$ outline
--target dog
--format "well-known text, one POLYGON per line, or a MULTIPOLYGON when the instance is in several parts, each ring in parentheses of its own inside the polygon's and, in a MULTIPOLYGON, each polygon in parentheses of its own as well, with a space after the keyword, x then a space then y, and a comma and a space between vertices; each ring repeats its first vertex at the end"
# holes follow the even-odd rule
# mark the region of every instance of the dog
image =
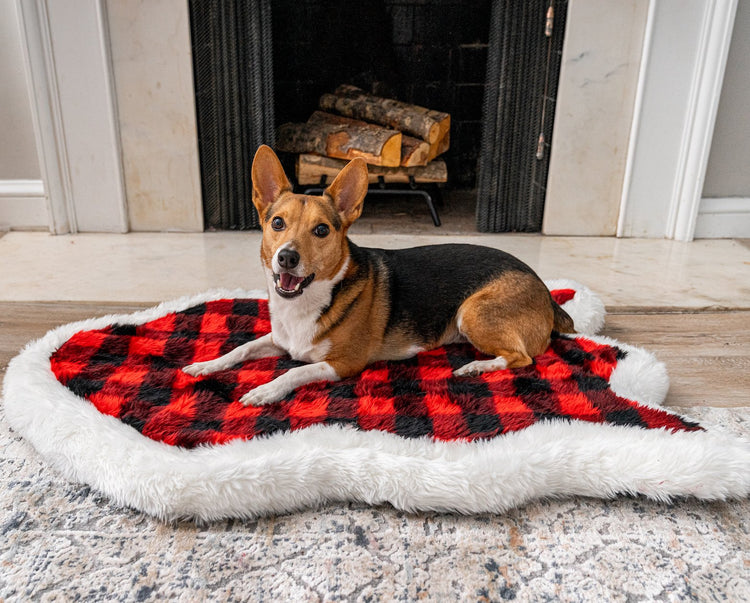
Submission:
POLYGON ((348 228, 361 214, 368 187, 367 165, 360 157, 349 162, 320 196, 295 194, 275 153, 265 144, 257 150, 252 167, 252 197, 262 225, 261 261, 268 285, 271 332, 213 360, 191 364, 182 369, 192 377, 228 369, 247 360, 289 354, 293 359, 307 362, 244 394, 240 400, 245 405, 263 405, 279 401, 295 389, 311 382, 340 380, 360 373, 367 365, 377 361, 404 359, 444 344, 467 341, 490 358, 470 362, 454 371, 455 376, 471 376, 490 371, 527 366, 549 346, 552 331, 574 333, 573 319, 554 301, 544 283, 529 266, 508 253, 479 245, 447 244, 392 250, 358 247, 347 237, 348 228))

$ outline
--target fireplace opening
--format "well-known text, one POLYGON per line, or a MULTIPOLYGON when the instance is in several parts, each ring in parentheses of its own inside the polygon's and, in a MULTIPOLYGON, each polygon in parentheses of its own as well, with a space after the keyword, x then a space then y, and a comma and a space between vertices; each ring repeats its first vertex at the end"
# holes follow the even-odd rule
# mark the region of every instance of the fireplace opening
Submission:
MULTIPOLYGON (((567 0, 479 0, 468 5, 460 0, 386 0, 356 3, 345 0, 264 0, 249 1, 190 0, 190 10, 205 221, 208 229, 244 229, 257 227, 257 217, 250 201, 250 163, 259 143, 273 144, 279 127, 288 122, 305 122, 319 107, 320 97, 347 83, 370 93, 451 114, 450 146, 439 158, 446 162, 448 176, 437 208, 446 229, 458 231, 540 231, 567 0)), ((363 219, 401 231, 433 227, 427 205, 412 197, 369 197, 363 219)), ((295 175, 295 156, 281 153, 288 175, 295 175)))

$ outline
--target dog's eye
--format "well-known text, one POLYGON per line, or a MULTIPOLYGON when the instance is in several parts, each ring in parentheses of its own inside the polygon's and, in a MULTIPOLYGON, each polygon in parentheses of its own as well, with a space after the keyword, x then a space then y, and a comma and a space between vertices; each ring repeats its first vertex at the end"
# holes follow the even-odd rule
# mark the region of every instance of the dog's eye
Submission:
POLYGON ((274 217, 271 223, 272 229, 276 231, 280 231, 284 229, 285 228, 285 224, 284 220, 280 217, 274 217))
POLYGON ((314 228, 313 233, 316 236, 322 238, 326 237, 329 234, 330 230, 329 226, 325 224, 319 224, 314 228))

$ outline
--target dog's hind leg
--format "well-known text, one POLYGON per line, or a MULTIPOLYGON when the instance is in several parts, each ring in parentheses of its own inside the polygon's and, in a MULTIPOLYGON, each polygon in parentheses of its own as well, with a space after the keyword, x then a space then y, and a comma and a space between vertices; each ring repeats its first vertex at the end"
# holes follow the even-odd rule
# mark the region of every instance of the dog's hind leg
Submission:
POLYGON ((457 327, 460 333, 481 352, 494 358, 474 361, 461 367, 454 372, 457 376, 474 375, 489 371, 523 367, 533 363, 532 358, 545 350, 549 344, 554 317, 549 293, 543 283, 533 276, 523 273, 511 273, 495 281, 471 295, 463 302, 457 314, 457 327))
POLYGON ((500 350, 494 358, 472 361, 454 371, 454 375, 459 376, 474 376, 486 372, 506 369, 509 366, 508 357, 515 358, 525 364, 517 363, 514 366, 523 366, 530 363, 528 357, 513 351, 504 350, 500 350))

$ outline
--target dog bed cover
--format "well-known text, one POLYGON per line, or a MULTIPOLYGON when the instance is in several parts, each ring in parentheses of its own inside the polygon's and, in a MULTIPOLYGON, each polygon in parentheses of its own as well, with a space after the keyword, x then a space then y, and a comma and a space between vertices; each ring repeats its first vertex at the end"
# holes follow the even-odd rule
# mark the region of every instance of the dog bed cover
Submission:
POLYGON ((5 411, 13 427, 28 439, 46 459, 70 478, 89 483, 119 502, 164 518, 189 517, 208 519, 288 511, 330 501, 351 500, 390 504, 406 510, 431 509, 465 512, 499 511, 538 496, 643 494, 660 500, 687 494, 710 499, 747 495, 750 482, 750 448, 746 442, 715 433, 660 407, 669 384, 664 366, 646 351, 595 335, 604 321, 603 304, 589 289, 570 281, 547 282, 555 298, 573 316, 579 336, 554 335, 550 347, 528 367, 454 378, 453 370, 482 356, 468 343, 445 346, 402 361, 374 363, 353 379, 303 386, 275 405, 245 407, 237 401, 244 393, 298 364, 286 356, 250 361, 211 375, 192 377, 179 370, 189 363, 214 358, 271 330, 267 303, 258 292, 213 292, 168 303, 131 315, 106 317, 63 326, 28 346, 9 366, 4 385, 5 411))

